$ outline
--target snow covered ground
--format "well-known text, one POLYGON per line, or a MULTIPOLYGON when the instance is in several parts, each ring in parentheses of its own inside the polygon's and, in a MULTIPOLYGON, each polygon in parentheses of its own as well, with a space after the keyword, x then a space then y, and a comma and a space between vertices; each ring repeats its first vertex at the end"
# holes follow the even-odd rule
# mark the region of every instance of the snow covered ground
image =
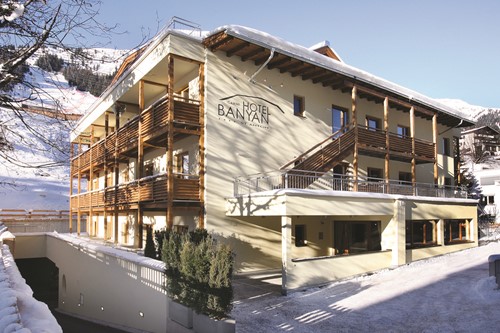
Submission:
MULTIPOLYGON (((14 151, 7 153, 7 159, 0 155, 0 208, 19 209, 42 209, 65 210, 69 209, 69 132, 75 122, 53 119, 42 115, 22 112, 24 122, 11 111, 0 107, 0 123, 6 127, 5 134, 14 145, 14 151), (30 168, 22 167, 26 164, 31 164, 30 168), (57 147, 51 147, 54 142, 57 147)), ((32 106, 48 108, 54 108, 57 104, 62 112, 70 114, 83 114, 97 98, 89 93, 80 91, 70 86, 62 74, 46 72, 35 66, 37 57, 45 53, 56 54, 68 63, 73 62, 69 53, 61 50, 47 48, 38 52, 35 57, 29 58, 30 70, 26 77, 28 82, 41 88, 43 92, 34 99, 23 103, 32 106)), ((85 64, 90 68, 98 68, 99 73, 108 74, 114 72, 127 51, 123 50, 101 49, 84 50, 91 59, 85 64)), ((21 99, 29 97, 30 91, 21 85, 16 85, 11 93, 16 98, 21 99)))
MULTIPOLYGON (((0 332, 9 333, 13 332, 26 333, 58 333, 63 331, 51 313, 47 305, 33 298, 33 292, 22 277, 16 265, 7 245, 1 245, 0 241, 0 332)), ((5 230, 0 221, 0 240, 2 231, 5 230)))
POLYGON ((232 316, 237 319, 237 333, 264 332, 293 332, 297 333, 328 332, 423 332, 427 333, 442 332, 500 332, 500 292, 493 277, 489 277, 488 257, 493 254, 500 254, 500 243, 491 243, 485 246, 417 262, 391 270, 385 270, 372 275, 353 278, 319 288, 315 288, 295 292, 285 297, 275 293, 256 296, 236 302, 232 316))

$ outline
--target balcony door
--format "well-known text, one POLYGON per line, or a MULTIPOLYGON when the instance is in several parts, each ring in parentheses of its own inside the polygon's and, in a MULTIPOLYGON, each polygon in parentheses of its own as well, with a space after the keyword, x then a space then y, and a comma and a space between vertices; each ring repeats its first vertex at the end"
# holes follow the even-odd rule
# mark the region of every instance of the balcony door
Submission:
POLYGON ((340 136, 340 134, 345 132, 347 130, 348 122, 348 112, 346 109, 336 106, 332 106, 332 133, 334 133, 340 130, 339 134, 334 137, 336 137, 340 136))

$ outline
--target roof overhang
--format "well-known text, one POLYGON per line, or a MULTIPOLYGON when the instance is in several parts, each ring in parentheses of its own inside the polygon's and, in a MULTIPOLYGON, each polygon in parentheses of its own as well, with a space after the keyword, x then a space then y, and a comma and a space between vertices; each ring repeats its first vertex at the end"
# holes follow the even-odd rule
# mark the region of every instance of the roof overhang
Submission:
POLYGON ((274 54, 271 60, 267 62, 266 67, 270 70, 276 69, 283 73, 288 73, 293 77, 300 77, 304 80, 311 80, 313 83, 347 92, 356 85, 359 97, 381 104, 387 96, 390 106, 403 111, 409 111, 412 106, 417 116, 430 119, 436 114, 438 123, 450 127, 469 127, 475 123, 459 111, 442 104, 433 99, 416 92, 375 76, 315 51, 256 30, 240 26, 225 26, 215 30, 207 35, 203 41, 204 46, 213 52, 218 51, 225 52, 228 57, 235 56, 240 57, 242 61, 252 61, 258 66, 265 64, 274 48, 274 54))

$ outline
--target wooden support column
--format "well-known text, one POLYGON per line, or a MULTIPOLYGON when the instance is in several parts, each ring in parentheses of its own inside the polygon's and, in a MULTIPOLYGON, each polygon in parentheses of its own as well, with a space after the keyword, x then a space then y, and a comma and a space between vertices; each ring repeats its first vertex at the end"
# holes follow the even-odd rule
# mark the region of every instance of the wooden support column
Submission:
POLYGON ((174 58, 170 53, 168 56, 168 93, 167 91, 168 99, 168 113, 166 158, 167 166, 167 204, 166 221, 168 229, 172 229, 173 223, 173 206, 174 190, 173 167, 173 144, 174 142, 173 137, 174 103, 174 83, 174 58))
POLYGON ((432 121, 433 136, 434 150, 434 184, 437 185, 438 183, 438 164, 437 155, 438 149, 437 140, 438 136, 437 119, 437 114, 436 112, 433 116, 432 121))
MULTIPOLYGON (((106 192, 109 185, 108 182, 108 154, 107 149, 104 149, 104 192, 106 192)), ((108 227, 107 210, 106 206, 110 203, 107 203, 105 199, 104 202, 104 235, 104 239, 107 240, 108 238, 108 227)), ((109 132, 109 116, 108 112, 105 112, 105 124, 104 128, 105 132, 104 143, 103 141, 104 147, 107 147, 107 144, 109 132)))
POLYGON ((115 138, 114 161, 114 244, 118 244, 119 233, 118 230, 119 222, 118 199, 118 192, 119 174, 118 151, 118 131, 120 127, 120 111, 117 105, 115 105, 115 138))
POLYGON ((78 172, 77 197, 77 233, 78 237, 80 235, 81 225, 81 204, 80 200, 81 192, 81 155, 82 151, 81 144, 81 137, 79 137, 78 148, 79 157, 78 158, 78 172))
POLYGON ((354 191, 358 191, 358 172, 359 165, 358 157, 359 159, 358 153, 358 149, 359 149, 358 145, 359 143, 358 130, 357 109, 356 111, 357 103, 357 87, 354 85, 352 89, 351 100, 352 125, 354 129, 354 136, 355 144, 354 142, 353 162, 354 184, 354 191))
POLYGON ((388 97, 386 96, 384 100, 383 107, 384 105, 384 120, 385 142, 386 144, 385 161, 384 173, 387 192, 390 193, 390 148, 389 125, 389 120, 388 122, 389 112, 388 97))
MULTIPOLYGON (((139 83, 139 115, 140 113, 138 128, 138 144, 137 167, 137 172, 136 179, 140 179, 143 177, 144 169, 144 148, 142 132, 143 121, 142 113, 144 110, 145 104, 144 91, 145 85, 142 79, 139 83)), ((135 247, 139 248, 143 248, 143 211, 141 202, 140 187, 140 182, 137 191, 138 189, 138 198, 137 221, 137 227, 138 229, 136 233, 137 237, 138 238, 136 242, 135 247)))
MULTIPOLYGON (((93 170, 93 162, 92 145, 90 145, 89 149, 89 153, 90 157, 89 158, 90 166, 88 183, 89 193, 89 214, 87 224, 87 231, 90 237, 91 236, 95 236, 94 232, 95 232, 94 228, 93 227, 93 211, 92 196, 94 195, 93 190, 93 177, 94 179, 93 170)), ((91 142, 93 142, 93 126, 92 129, 91 142)))
POLYGON ((415 147, 415 111, 413 106, 411 106, 410 111, 410 133, 412 149, 411 156, 412 156, 411 165, 412 186, 414 195, 415 195, 416 187, 416 168, 415 147))
POLYGON ((204 108, 204 96, 205 88, 204 81, 205 77, 204 72, 204 64, 202 63, 199 67, 199 88, 200 96, 199 119, 200 128, 199 143, 199 188, 200 208, 199 215, 198 228, 202 229, 205 228, 205 203, 204 199, 205 187, 205 138, 204 131, 205 133, 204 108))
POLYGON ((73 225, 73 220, 72 222, 73 214, 72 200, 73 190, 73 180, 74 170, 73 166, 74 166, 73 160, 74 156, 74 144, 75 143, 71 142, 70 147, 70 162, 71 160, 70 168, 70 182, 69 187, 70 185, 69 194, 70 192, 69 207, 69 232, 72 233, 73 225))

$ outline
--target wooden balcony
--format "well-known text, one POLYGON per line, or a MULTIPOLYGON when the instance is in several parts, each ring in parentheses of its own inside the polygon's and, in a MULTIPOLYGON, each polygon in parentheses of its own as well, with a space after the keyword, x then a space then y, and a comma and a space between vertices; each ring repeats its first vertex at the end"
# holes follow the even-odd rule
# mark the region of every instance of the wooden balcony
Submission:
MULTIPOLYGON (((411 161, 412 157, 412 138, 403 136, 393 133, 388 132, 389 146, 387 149, 386 140, 386 131, 369 128, 362 126, 358 126, 358 140, 360 152, 362 154, 383 158, 388 149, 391 159, 407 162, 411 161)), ((418 163, 429 163, 434 161, 434 143, 425 140, 415 139, 415 158, 418 163)))
MULTIPOLYGON (((157 203, 166 203, 168 199, 167 182, 167 176, 163 174, 143 178, 138 180, 105 188, 71 196, 71 206, 73 211, 79 209, 88 210, 91 206, 96 209, 117 205, 121 207, 128 207, 140 204, 157 203)), ((176 202, 200 202, 199 177, 190 175, 188 176, 174 176, 173 200, 176 202)))
MULTIPOLYGON (((141 113, 123 125, 117 132, 113 132, 98 142, 93 144, 90 148, 73 158, 71 162, 72 174, 89 170, 91 167, 103 165, 108 160, 114 159, 115 153, 120 154, 126 154, 133 151, 137 148, 138 138, 142 137, 145 141, 152 140, 165 134, 167 130, 169 117, 169 100, 165 97, 163 97, 141 113), (139 122, 141 122, 141 130, 139 130, 139 122)), ((173 102, 174 110, 174 131, 181 131, 182 133, 199 134, 200 128, 200 105, 199 101, 184 99, 176 97, 173 102)))

